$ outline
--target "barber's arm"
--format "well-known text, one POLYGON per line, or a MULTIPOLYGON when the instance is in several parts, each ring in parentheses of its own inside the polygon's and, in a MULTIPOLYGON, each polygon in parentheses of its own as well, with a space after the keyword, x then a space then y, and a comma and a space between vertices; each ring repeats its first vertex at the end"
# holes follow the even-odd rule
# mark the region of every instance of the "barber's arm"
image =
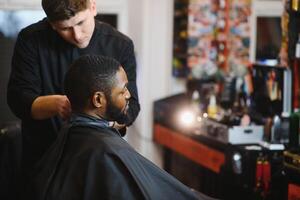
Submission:
POLYGON ((65 95, 50 95, 46 96, 41 96, 36 98, 33 103, 31 108, 31 112, 33 119, 40 120, 46 119, 57 115, 61 117, 63 120, 67 120, 70 117, 71 113, 71 105, 68 99, 65 95))
POLYGON ((37 43, 34 37, 31 36, 26 33, 22 32, 19 35, 16 43, 12 60, 12 65, 10 77, 7 90, 7 101, 9 106, 13 112, 16 116, 23 120, 32 119, 38 120, 39 119, 45 119, 57 115, 57 114, 64 118, 69 114, 67 114, 70 109, 69 102, 65 96, 57 95, 41 96, 42 91, 42 87, 38 54, 38 50, 37 43))
POLYGON ((123 67, 127 75, 128 81, 127 89, 130 91, 131 97, 129 100, 129 110, 128 108, 126 119, 122 119, 117 123, 121 125, 125 123, 127 127, 128 126, 132 124, 135 120, 137 117, 140 110, 140 106, 139 101, 137 88, 136 81, 136 59, 134 53, 134 47, 132 41, 130 41, 125 47, 122 52, 121 64, 123 67))

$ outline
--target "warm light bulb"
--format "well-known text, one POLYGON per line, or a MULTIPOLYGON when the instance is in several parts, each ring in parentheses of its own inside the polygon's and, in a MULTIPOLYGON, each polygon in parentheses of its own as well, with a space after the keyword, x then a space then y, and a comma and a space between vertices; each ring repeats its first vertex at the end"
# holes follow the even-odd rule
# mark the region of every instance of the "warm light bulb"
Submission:
POLYGON ((184 111, 182 112, 181 112, 179 117, 180 121, 183 124, 181 125, 187 126, 191 126, 195 121, 196 117, 195 113, 194 113, 191 111, 184 111))

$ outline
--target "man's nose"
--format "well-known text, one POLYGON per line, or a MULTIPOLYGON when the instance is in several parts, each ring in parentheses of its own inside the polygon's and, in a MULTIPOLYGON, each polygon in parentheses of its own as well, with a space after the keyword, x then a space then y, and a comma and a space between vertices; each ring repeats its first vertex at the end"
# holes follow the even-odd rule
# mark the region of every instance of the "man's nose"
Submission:
POLYGON ((80 28, 79 28, 75 26, 73 29, 73 36, 74 38, 77 42, 80 41, 82 35, 81 32, 80 28))
POLYGON ((131 95, 128 89, 127 88, 127 93, 126 91, 125 97, 126 99, 130 99, 131 95))

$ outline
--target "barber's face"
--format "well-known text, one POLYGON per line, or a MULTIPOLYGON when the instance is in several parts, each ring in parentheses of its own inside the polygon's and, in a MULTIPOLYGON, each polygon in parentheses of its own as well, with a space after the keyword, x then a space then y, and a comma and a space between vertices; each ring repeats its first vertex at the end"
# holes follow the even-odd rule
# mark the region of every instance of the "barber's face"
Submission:
POLYGON ((125 71, 121 68, 120 68, 116 75, 116 82, 114 87, 112 88, 111 95, 107 97, 106 112, 106 117, 108 120, 112 120, 114 121, 124 117, 127 114, 129 99, 131 97, 130 93, 127 88, 128 81, 127 78, 125 71))
POLYGON ((89 7, 87 9, 77 13, 75 16, 69 19, 55 22, 52 22, 51 24, 53 28, 63 39, 79 48, 85 48, 88 46, 94 31, 95 23, 94 17, 96 16, 97 12, 96 13, 96 8, 95 1, 93 0, 90 3, 89 7))

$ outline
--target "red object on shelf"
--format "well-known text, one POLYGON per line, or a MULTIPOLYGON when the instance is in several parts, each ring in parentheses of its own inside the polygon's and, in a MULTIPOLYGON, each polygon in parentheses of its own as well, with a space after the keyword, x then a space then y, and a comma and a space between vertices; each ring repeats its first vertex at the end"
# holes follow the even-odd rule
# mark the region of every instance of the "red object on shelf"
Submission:
POLYGON ((299 200, 300 198, 300 186, 298 185, 293 184, 289 184, 288 187, 288 200, 299 200))
POLYGON ((181 133, 172 130, 159 124, 154 124, 154 141, 173 150, 174 151, 182 155, 196 163, 207 168, 208 169, 216 173, 220 173, 221 168, 225 162, 225 157, 224 153, 220 152, 190 138, 181 133))
POLYGON ((269 191, 271 178, 271 169, 269 161, 264 161, 263 164, 263 179, 264 191, 266 195, 269 191))

